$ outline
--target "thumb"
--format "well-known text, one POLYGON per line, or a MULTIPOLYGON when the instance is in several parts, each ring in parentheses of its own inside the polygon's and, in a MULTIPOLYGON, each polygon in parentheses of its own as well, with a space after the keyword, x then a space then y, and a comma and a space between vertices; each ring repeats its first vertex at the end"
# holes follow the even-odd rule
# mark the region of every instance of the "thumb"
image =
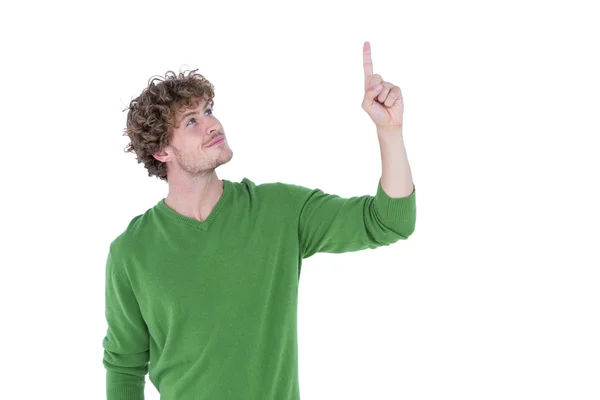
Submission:
POLYGON ((371 109, 375 100, 374 100, 381 90, 382 90, 383 86, 384 85, 380 84, 375 86, 369 90, 365 92, 365 95, 363 100, 362 107, 365 111, 369 112, 371 109))

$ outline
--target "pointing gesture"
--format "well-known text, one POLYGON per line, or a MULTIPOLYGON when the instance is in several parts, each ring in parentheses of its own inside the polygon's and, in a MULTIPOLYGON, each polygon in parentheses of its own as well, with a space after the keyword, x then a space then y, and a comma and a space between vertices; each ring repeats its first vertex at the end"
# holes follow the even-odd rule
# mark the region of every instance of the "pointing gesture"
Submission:
POLYGON ((365 95, 362 103, 362 107, 369 115, 378 128, 390 129, 397 128, 401 130, 402 127, 404 107, 402 95, 400 88, 388 82, 383 81, 382 77, 378 74, 373 74, 373 65, 371 57, 371 51, 370 44, 368 41, 363 44, 363 63, 365 79, 365 95))

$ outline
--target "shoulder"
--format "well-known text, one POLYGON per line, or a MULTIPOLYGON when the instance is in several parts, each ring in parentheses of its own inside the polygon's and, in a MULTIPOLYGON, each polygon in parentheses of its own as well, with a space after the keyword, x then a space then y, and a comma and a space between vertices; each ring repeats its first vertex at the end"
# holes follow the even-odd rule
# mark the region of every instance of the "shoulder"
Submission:
POLYGON ((315 191, 304 186, 280 181, 263 182, 261 183, 244 177, 239 183, 235 183, 248 198, 250 201, 255 200, 258 204, 266 205, 274 212, 283 209, 283 210, 296 212, 304 201, 315 191))
POLYGON ((140 233, 143 229, 144 223, 150 210, 149 210, 144 213, 137 215, 130 219, 126 226, 111 242, 109 247, 110 253, 112 258, 122 259, 134 249, 139 247, 140 233))
POLYGON ((268 182, 258 183, 248 178, 244 177, 239 183, 233 183, 254 197, 269 198, 275 198, 280 199, 282 195, 284 197, 292 195, 289 190, 288 184, 280 182, 268 182))

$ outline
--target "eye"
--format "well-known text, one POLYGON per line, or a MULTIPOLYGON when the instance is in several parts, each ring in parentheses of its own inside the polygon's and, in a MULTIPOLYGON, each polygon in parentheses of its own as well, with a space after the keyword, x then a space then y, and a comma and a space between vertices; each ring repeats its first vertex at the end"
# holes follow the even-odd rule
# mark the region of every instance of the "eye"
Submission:
MULTIPOLYGON (((208 115, 212 115, 212 108, 208 108, 207 110, 206 108, 205 115, 207 111, 211 113, 208 115)), ((191 125, 190 124, 190 122, 195 121, 195 118, 192 118, 188 121, 187 126, 191 125)))

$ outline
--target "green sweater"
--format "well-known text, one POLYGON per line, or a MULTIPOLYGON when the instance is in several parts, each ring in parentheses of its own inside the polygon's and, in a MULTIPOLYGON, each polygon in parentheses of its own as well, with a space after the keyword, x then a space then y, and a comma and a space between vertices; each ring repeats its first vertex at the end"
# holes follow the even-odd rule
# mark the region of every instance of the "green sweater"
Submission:
POLYGON ((302 260, 319 252, 334 253, 350 252, 386 246, 409 237, 414 231, 416 216, 415 192, 404 198, 390 198, 378 183, 376 195, 345 198, 296 185, 278 182, 257 185, 245 177, 240 183, 223 179, 223 194, 206 220, 200 221, 182 215, 169 208, 162 199, 144 213, 133 218, 124 231, 110 243, 106 264, 105 314, 108 328, 103 341, 107 400, 144 400, 145 375, 149 372, 149 378, 164 400, 300 400, 297 340, 297 299, 302 260))

